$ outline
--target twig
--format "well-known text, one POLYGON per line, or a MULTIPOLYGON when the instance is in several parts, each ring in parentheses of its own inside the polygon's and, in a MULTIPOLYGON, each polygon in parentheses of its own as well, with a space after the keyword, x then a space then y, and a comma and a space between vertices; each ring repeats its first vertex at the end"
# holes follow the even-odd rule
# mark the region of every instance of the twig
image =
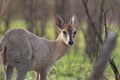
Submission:
POLYGON ((113 71, 115 76, 115 80, 120 80, 120 75, 115 63, 113 59, 109 59, 111 60, 109 62, 111 67, 113 71))
POLYGON ((106 18, 108 10, 107 9, 104 13, 104 21, 105 33, 105 38, 107 38, 108 32, 107 27, 106 18))

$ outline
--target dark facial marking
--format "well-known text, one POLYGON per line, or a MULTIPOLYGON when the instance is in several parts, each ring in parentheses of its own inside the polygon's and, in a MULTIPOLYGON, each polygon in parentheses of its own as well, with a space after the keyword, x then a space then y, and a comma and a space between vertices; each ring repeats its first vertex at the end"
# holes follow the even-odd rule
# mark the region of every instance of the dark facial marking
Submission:
POLYGON ((70 37, 70 39, 68 43, 71 45, 73 44, 72 37, 72 27, 69 26, 68 29, 68 33, 70 37))

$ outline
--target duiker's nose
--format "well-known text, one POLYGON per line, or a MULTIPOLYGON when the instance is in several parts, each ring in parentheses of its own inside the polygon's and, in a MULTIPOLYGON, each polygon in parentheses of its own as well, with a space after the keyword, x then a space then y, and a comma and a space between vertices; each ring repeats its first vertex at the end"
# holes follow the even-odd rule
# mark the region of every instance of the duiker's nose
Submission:
POLYGON ((73 45, 73 41, 69 41, 69 43, 68 41, 69 45, 73 45))

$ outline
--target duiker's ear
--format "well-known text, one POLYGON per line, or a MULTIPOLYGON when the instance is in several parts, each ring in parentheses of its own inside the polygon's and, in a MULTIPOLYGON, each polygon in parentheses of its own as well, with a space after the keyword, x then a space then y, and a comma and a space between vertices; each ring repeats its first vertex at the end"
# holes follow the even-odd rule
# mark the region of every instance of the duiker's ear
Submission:
POLYGON ((73 15, 71 19, 70 23, 76 27, 77 29, 78 23, 78 17, 77 19, 76 15, 73 15))
POLYGON ((63 27, 64 21, 63 20, 60 16, 56 15, 55 18, 55 23, 61 30, 63 27))

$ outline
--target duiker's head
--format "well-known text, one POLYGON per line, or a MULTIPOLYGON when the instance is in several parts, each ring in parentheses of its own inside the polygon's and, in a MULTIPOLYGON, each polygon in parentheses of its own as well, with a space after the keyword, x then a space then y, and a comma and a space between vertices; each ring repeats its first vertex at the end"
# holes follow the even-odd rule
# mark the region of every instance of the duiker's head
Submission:
POLYGON ((74 14, 73 16, 69 22, 65 23, 64 22, 62 18, 60 16, 56 16, 55 19, 55 23, 61 30, 62 39, 65 44, 69 46, 69 45, 73 45, 75 36, 76 34, 76 32, 78 24, 78 20, 76 16, 74 14))

